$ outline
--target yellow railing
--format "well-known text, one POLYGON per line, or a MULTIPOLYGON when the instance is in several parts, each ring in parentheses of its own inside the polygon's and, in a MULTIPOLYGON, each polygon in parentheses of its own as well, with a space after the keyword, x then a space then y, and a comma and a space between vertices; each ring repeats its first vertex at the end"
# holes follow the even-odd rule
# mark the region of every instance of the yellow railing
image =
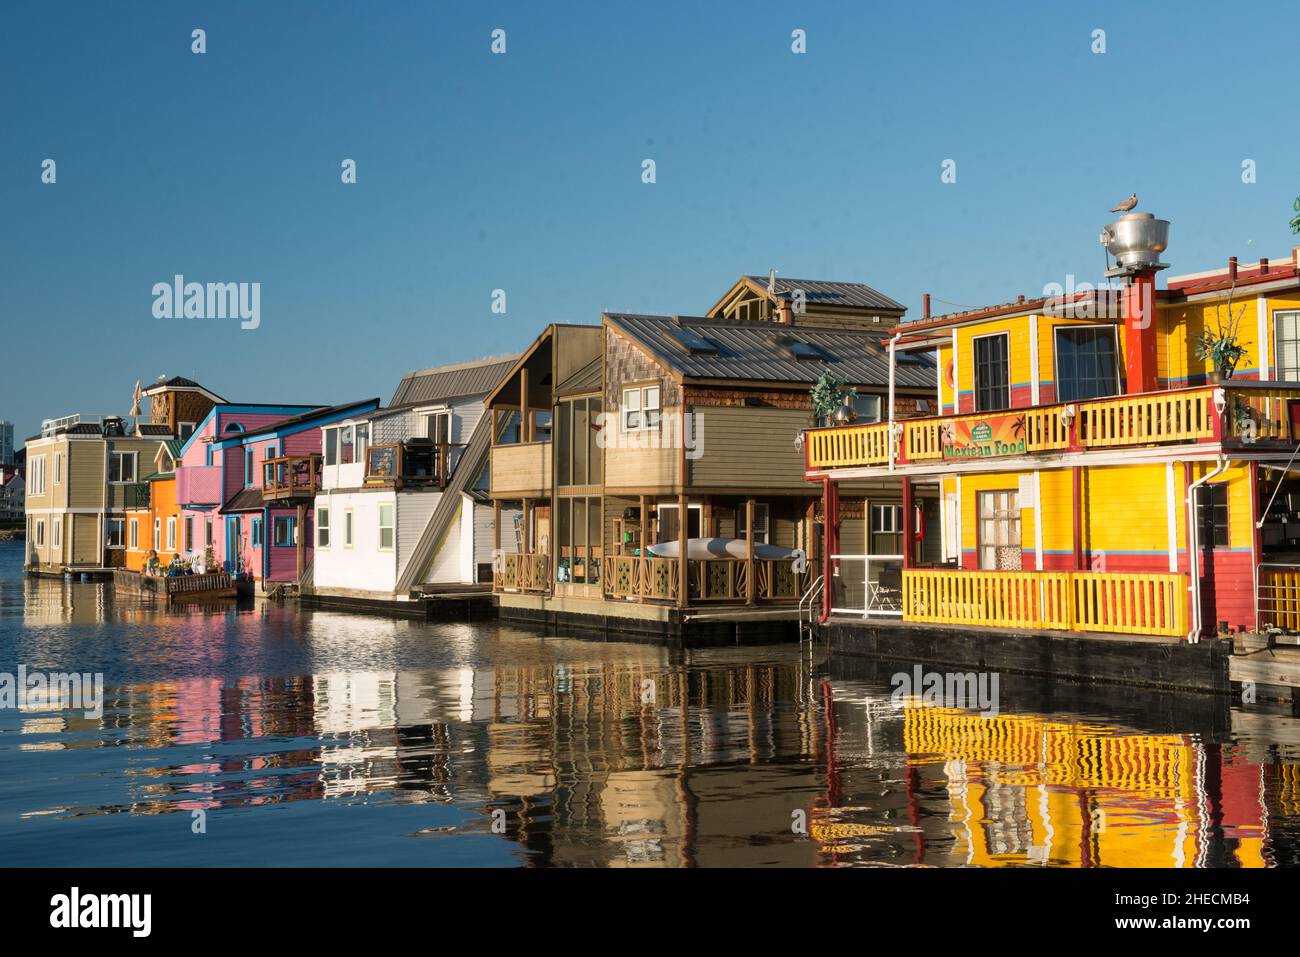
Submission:
MULTIPOLYGON (((975 414, 902 420, 896 423, 903 430, 897 460, 903 464, 942 460, 949 430, 961 422, 976 423, 994 417, 1017 415, 1024 417, 1021 427, 1027 453, 1081 449, 1122 448, 1139 445, 1180 444, 1214 440, 1217 436, 1236 441, 1291 441, 1293 431, 1290 408, 1300 397, 1298 388, 1220 385, 975 414), (1215 406, 1215 394, 1220 388, 1229 398, 1222 414, 1215 406)), ((882 466, 889 462, 889 422, 815 429, 807 431, 808 468, 820 469, 882 466)))
POLYGON ((1286 631, 1300 631, 1300 566, 1263 564, 1259 569, 1257 604, 1261 628, 1270 625, 1286 631))
POLYGON ((1110 447, 1157 443, 1194 441, 1214 437, 1215 412, 1211 390, 1191 392, 1158 393, 1078 403, 1078 441, 1085 447, 1110 447))
POLYGON ((1186 575, 1174 574, 1060 572, 966 571, 909 568, 903 572, 903 613, 907 621, 1014 628, 1035 628, 1174 636, 1181 637, 1187 633, 1186 575))
POLYGON ((809 461, 813 467, 839 467, 853 465, 876 465, 887 464, 889 459, 888 432, 888 422, 867 425, 813 430, 807 433, 809 445, 809 461))

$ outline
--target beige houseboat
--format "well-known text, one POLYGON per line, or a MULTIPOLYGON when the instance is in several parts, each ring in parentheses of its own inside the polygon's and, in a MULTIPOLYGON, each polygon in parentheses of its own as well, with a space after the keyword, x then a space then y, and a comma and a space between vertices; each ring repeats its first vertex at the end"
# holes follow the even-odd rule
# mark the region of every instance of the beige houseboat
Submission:
POLYGON ((125 566, 127 540, 126 511, 149 506, 149 484, 142 478, 153 470, 160 442, 174 438, 196 419, 200 421, 219 397, 190 380, 178 377, 161 381, 139 394, 149 405, 148 422, 142 417, 76 414, 44 421, 40 434, 27 439, 26 570, 32 574, 95 573, 125 566))
MULTIPOLYGON (((854 410, 860 422, 886 419, 890 384, 886 340, 905 310, 897 302, 862 284, 742 277, 704 317, 605 313, 599 326, 550 325, 530 347, 486 402, 494 417, 491 480, 495 520, 494 588, 503 618, 677 638, 790 632, 821 541, 819 490, 804 482, 805 459, 798 436, 813 423, 810 387, 826 370, 858 392, 854 410)), ((925 413, 935 399, 937 376, 930 359, 918 358, 896 366, 893 388, 898 415, 925 413)), ((896 479, 862 483, 862 495, 896 506, 902 503, 896 479)))

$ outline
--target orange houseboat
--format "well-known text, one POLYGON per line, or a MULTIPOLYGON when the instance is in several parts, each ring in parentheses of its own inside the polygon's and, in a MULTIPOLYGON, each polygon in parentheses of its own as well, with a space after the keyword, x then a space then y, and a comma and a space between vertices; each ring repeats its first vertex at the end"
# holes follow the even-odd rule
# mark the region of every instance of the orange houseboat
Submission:
POLYGON ((901 325, 890 340, 892 356, 920 352, 934 355, 940 414, 879 423, 810 429, 805 436, 806 478, 822 485, 827 526, 822 621, 880 617, 943 625, 1170 636, 1189 640, 1236 630, 1297 630, 1300 619, 1300 246, 1287 259, 1240 264, 1170 279, 1156 290, 1169 223, 1134 212, 1105 227, 1101 240, 1116 261, 1101 288, 1048 287, 1041 297, 931 318, 926 295, 922 320, 901 325), (876 509, 853 489, 882 475, 902 478, 902 508, 876 509))

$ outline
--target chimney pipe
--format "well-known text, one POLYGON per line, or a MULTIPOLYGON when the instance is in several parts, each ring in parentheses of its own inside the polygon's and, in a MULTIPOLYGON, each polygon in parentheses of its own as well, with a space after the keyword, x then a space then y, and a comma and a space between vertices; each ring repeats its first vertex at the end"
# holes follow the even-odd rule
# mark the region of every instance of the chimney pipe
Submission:
POLYGON ((922 305, 923 313, 922 317, 923 321, 931 319, 931 298, 929 292, 923 294, 922 305))
POLYGON ((1155 391, 1157 382, 1157 333, 1155 327, 1155 273, 1167 265, 1159 261, 1159 255, 1168 247, 1168 221, 1156 219, 1151 213, 1129 213, 1103 228, 1101 242, 1116 260, 1116 266, 1106 272, 1107 277, 1123 277, 1122 306, 1126 346, 1127 394, 1137 394, 1155 391))
POLYGON ((1229 258, 1228 267, 1228 273, 1231 282, 1235 283, 1237 278, 1238 266, 1238 261, 1237 257, 1233 256, 1229 258))

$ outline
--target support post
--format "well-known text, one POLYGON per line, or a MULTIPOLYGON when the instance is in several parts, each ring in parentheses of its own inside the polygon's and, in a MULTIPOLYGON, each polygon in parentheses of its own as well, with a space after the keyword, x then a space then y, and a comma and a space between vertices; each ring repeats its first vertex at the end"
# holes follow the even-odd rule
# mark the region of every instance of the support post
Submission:
POLYGON ((1073 514, 1072 539, 1075 571, 1084 571, 1083 542, 1083 488, 1082 467, 1074 466, 1071 470, 1073 514))
POLYGON ((526 366, 520 369, 520 442, 525 443, 531 441, 529 434, 528 398, 529 382, 528 370, 526 366))
POLYGON ((689 591, 688 582, 688 564, 687 560, 688 542, 688 497, 683 493, 678 498, 679 534, 678 579, 678 608, 687 608, 689 591))
POLYGON ((754 536, 755 500, 750 496, 746 501, 746 604, 751 605, 756 604, 757 591, 756 584, 754 554, 754 536))
POLYGON ((905 476, 902 479, 903 544, 903 568, 907 570, 913 568, 915 548, 915 501, 913 483, 911 477, 905 476))

